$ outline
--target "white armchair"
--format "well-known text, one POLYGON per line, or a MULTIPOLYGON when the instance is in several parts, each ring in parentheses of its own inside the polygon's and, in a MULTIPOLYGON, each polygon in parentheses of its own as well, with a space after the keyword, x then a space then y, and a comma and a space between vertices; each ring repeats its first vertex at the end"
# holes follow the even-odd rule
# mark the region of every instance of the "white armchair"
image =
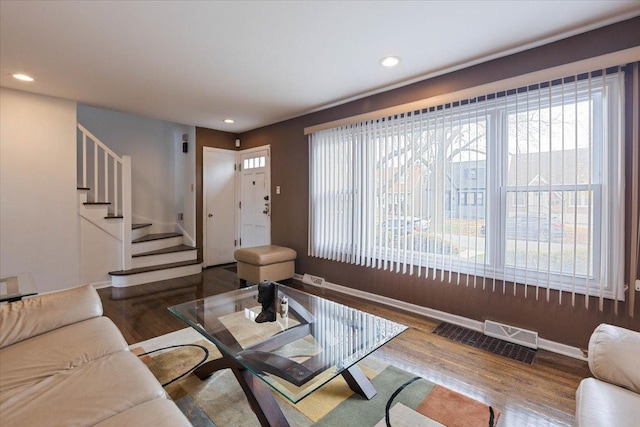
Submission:
POLYGON ((637 427, 640 423, 640 333, 608 324, 601 324, 595 330, 590 339, 588 351, 588 361, 590 370, 595 378, 584 379, 580 384, 576 392, 576 426, 596 426, 637 427))

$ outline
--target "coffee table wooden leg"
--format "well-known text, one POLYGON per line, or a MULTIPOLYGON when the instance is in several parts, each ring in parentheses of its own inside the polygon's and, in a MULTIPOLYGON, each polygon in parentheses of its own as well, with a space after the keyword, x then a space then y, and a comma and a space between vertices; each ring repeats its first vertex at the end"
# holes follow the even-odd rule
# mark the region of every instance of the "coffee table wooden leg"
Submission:
POLYGON ((368 399, 373 398, 377 393, 376 389, 373 386, 369 380, 359 367, 355 364, 349 368, 341 373, 343 377, 351 389, 355 392, 359 394, 368 399))
POLYGON ((277 403, 268 386, 261 380, 249 371, 245 369, 233 369, 234 374, 241 386, 253 411, 256 415, 262 427, 289 427, 289 424, 277 403))
POLYGON ((209 361, 202 365, 194 371, 195 375, 202 380, 208 378, 213 372, 224 369, 231 369, 244 392, 247 399, 253 411, 256 415, 262 427, 290 427, 286 419, 269 388, 265 383, 233 359, 228 357, 223 357, 209 361))
POLYGON ((203 380, 207 378, 214 372, 225 369, 232 368, 236 368, 240 366, 235 360, 226 357, 222 357, 214 360, 208 361, 197 368, 194 373, 199 379, 203 380))

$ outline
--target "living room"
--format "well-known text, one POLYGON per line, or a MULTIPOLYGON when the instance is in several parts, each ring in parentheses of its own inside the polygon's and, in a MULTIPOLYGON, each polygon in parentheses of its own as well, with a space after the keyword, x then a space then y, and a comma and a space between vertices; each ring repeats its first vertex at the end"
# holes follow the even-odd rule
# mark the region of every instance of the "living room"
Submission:
MULTIPOLYGON (((636 2, 595 2, 604 5, 597 19, 578 21, 536 37, 522 34, 520 45, 506 44, 498 51, 480 51, 442 69, 426 69, 400 79, 387 76, 389 83, 358 91, 345 90, 340 97, 298 109, 300 114, 281 114, 277 120, 228 127, 218 118, 216 124, 195 116, 185 121, 171 111, 187 108, 167 102, 162 108, 166 113, 144 114, 133 106, 123 107, 86 98, 84 93, 63 92, 63 79, 59 88, 46 87, 47 78, 29 69, 29 50, 23 58, 8 56, 22 33, 16 29, 19 16, 32 14, 36 23, 42 13, 3 1, 2 26, 9 37, 2 41, 2 191, 1 276, 30 272, 41 295, 89 283, 105 285, 112 264, 120 262, 118 248, 83 242, 77 219, 76 125, 78 121, 122 154, 132 154, 134 211, 141 219, 152 219, 157 227, 178 225, 202 256, 204 241, 203 147, 231 150, 252 149, 269 145, 271 168, 271 243, 296 250, 295 272, 323 278, 328 292, 344 292, 348 298, 363 298, 426 317, 449 316, 475 328, 487 320, 537 333, 542 349, 580 359, 596 326, 604 322, 640 332, 640 304, 636 304, 637 252, 637 184, 633 182, 633 169, 639 166, 633 155, 633 131, 637 132, 637 117, 634 125, 630 71, 624 70, 626 84, 622 157, 625 207, 620 218, 610 214, 609 221, 621 218, 623 247, 617 254, 622 278, 610 295, 595 285, 587 299, 571 282, 560 290, 544 282, 513 285, 515 275, 486 276, 484 280, 474 281, 478 275, 454 271, 459 259, 447 258, 433 270, 407 259, 382 268, 337 260, 327 255, 316 255, 310 222, 314 207, 310 205, 312 190, 310 134, 340 126, 343 119, 355 124, 412 110, 447 104, 419 104, 453 94, 461 97, 464 91, 578 63, 586 67, 534 81, 545 81, 638 61, 640 11, 636 2), (25 86, 9 75, 19 71, 33 73, 37 86, 25 86), (631 51, 630 57, 610 58, 624 51, 631 51), (143 142, 127 148, 127 138, 143 142), (598 65, 597 58, 620 62, 598 65), (184 134, 189 145, 183 153, 184 134), (175 219, 180 212, 184 215, 182 222, 175 219)), ((153 86, 134 89, 148 98, 176 95, 153 86)), ((492 88, 460 99, 521 87, 492 88)), ((442 216, 423 217, 433 225, 444 224, 442 216)), ((105 65, 105 75, 125 72, 105 65)), ((51 46, 56 55, 65 56, 63 47, 51 46)), ((203 103, 234 104, 230 98, 203 103)), ((480 223, 468 237, 480 238, 480 223)), ((578 241, 565 238, 568 252, 578 241)), ((129 88, 126 76, 118 76, 123 88, 129 88)), ((590 79, 593 88, 605 73, 590 79)), ((412 58, 402 53, 400 67, 412 58)), ((115 6, 104 3, 96 13, 115 6)), ((234 6, 250 9, 255 4, 234 6)), ((492 229, 487 215, 488 236, 492 229)), ((252 88, 257 94, 267 88, 252 88)), ((48 31, 52 22, 43 22, 48 31)), ((257 65, 250 73, 260 73, 257 65)), ((576 223, 572 216, 565 223, 576 223)), ((523 185, 533 187, 531 179, 523 185)))

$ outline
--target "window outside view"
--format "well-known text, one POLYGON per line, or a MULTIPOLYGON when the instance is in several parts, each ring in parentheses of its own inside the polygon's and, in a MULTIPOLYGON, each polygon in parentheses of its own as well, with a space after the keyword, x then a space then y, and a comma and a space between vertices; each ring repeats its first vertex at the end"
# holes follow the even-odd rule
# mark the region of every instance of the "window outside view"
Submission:
POLYGON ((619 189, 616 185, 616 170, 619 160, 618 110, 621 79, 618 74, 604 76, 600 74, 539 85, 528 90, 507 92, 362 124, 345 132, 330 131, 326 144, 312 145, 312 176, 329 182, 312 187, 312 247, 321 256, 330 252, 340 260, 386 267, 387 262, 404 272, 426 266, 434 268, 433 274, 450 280, 454 272, 464 273, 455 280, 501 279, 554 289, 570 289, 583 293, 599 287, 611 256, 600 248, 612 246, 603 230, 613 218, 611 203, 619 189))

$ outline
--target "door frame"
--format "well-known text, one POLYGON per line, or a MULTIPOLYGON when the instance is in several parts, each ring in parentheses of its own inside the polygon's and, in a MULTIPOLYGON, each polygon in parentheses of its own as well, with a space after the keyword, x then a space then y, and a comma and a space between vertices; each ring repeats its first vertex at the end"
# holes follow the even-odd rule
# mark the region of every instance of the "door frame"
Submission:
POLYGON ((236 248, 242 247, 240 243, 241 233, 241 209, 239 209, 239 202, 241 199, 241 177, 242 177, 240 165, 242 155, 267 150, 266 167, 267 165, 267 186, 270 203, 269 224, 269 239, 271 242, 271 216, 273 199, 271 192, 271 146, 268 144, 262 146, 240 150, 231 150, 204 146, 202 154, 203 181, 202 186, 203 189, 202 194, 202 230, 203 236, 202 245, 203 263, 205 268, 209 266, 207 263, 207 241, 208 237, 207 228, 207 183, 204 178, 206 175, 206 169, 205 152, 211 152, 234 153, 235 156, 236 174, 234 181, 234 191, 235 195, 234 204, 236 211, 234 228, 236 240, 236 248))
MULTIPOLYGON (((206 153, 215 153, 215 152, 227 154, 232 153, 234 154, 234 167, 237 172, 238 155, 238 151, 218 148, 208 147, 204 146, 202 156, 203 172, 203 190, 202 195, 203 199, 202 210, 203 236, 203 268, 209 267, 208 260, 208 246, 207 242, 208 236, 207 205, 207 183, 205 178, 206 176, 206 153)), ((238 204, 238 177, 235 173, 234 184, 234 205, 237 210, 238 204)), ((238 214, 236 209, 236 215, 234 215, 234 232, 237 243, 238 233, 238 214)), ((239 247, 236 243, 235 248, 239 247)))
POLYGON ((236 234, 238 241, 237 248, 242 248, 241 242, 242 212, 239 206, 239 201, 242 200, 242 173, 241 164, 243 155, 266 150, 267 154, 265 162, 265 165, 267 169, 266 179, 267 181, 266 186, 269 198, 269 212, 268 219, 269 245, 271 242, 271 217, 273 202, 271 191, 271 148, 270 143, 262 146, 249 148, 244 150, 237 151, 236 161, 239 165, 236 184, 236 205, 237 209, 236 222, 236 234))

